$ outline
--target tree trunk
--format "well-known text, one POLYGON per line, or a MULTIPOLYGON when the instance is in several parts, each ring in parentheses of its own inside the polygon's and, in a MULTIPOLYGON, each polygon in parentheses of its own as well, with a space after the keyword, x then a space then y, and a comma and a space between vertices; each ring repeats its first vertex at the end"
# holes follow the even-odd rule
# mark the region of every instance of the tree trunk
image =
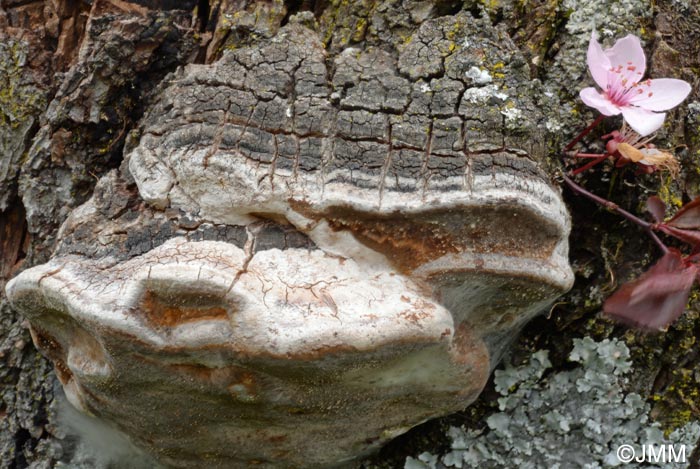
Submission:
MULTIPOLYGON (((254 89, 258 100, 276 104, 282 79, 274 65, 289 59, 271 56, 275 40, 306 45, 299 38, 307 34, 318 44, 320 78, 310 73, 287 90, 295 120, 289 130, 275 123, 274 149, 266 149, 261 140, 248 142, 258 165, 271 164, 270 180, 288 163, 295 174, 315 171, 312 143, 305 160, 298 138, 319 139, 331 130, 356 146, 347 160, 317 161, 324 171, 335 169, 355 187, 375 184, 366 175, 376 170, 382 177, 373 189, 384 195, 395 189, 384 181, 410 181, 404 192, 424 190, 459 163, 459 154, 488 156, 488 164, 477 158, 464 160, 475 175, 482 164, 487 170, 545 180, 561 168, 560 148, 595 117, 578 99, 578 90, 591 83, 584 64, 591 19, 606 28, 605 42, 628 33, 641 35, 650 59, 648 77, 682 77, 694 87, 688 102, 672 112, 658 136, 659 145, 675 148, 684 170, 678 180, 626 173, 610 178, 603 169, 586 177, 586 187, 635 212, 645 195, 634 183, 660 194, 670 206, 700 195, 700 113, 697 71, 700 66, 700 6, 673 1, 649 2, 643 0, 477 1, 263 1, 229 0, 199 1, 113 0, 32 2, 0 0, 0 377, 0 467, 54 467, 59 461, 73 467, 105 467, 116 462, 85 449, 84 437, 76 437, 67 404, 61 402, 61 389, 52 365, 34 347, 27 320, 11 308, 4 293, 6 283, 22 271, 63 255, 128 259, 148 253, 183 229, 199 240, 222 240, 246 248, 246 233, 214 226, 211 234, 167 205, 178 197, 187 209, 187 196, 145 191, 153 166, 141 169, 124 155, 192 144, 184 137, 175 143, 156 139, 149 148, 143 134, 159 135, 172 130, 158 120, 191 94, 207 94, 221 78, 254 89), (135 212, 147 217, 137 233, 115 233, 119 240, 98 244, 86 220, 95 217, 93 225, 120 224, 135 212), (465 83, 496 91, 470 115, 464 115, 465 83), (371 146, 386 142, 391 154, 416 152, 415 177, 371 146), (181 65, 230 65, 230 74, 192 77, 181 65), (454 51, 468 51, 485 64, 475 70, 455 68, 454 51), (481 26, 491 42, 482 49, 463 19, 481 26), (92 197, 97 212, 67 217, 92 197), (333 90, 326 105, 314 100, 321 85, 333 90), (500 91, 510 90, 512 102, 492 106, 500 91), (267 66, 252 85, 242 75, 267 66), (430 166, 433 153, 451 161, 430 166), (287 139, 297 142, 285 161, 287 139), (201 88, 176 88, 188 79, 201 88), (386 67, 396 71, 389 81, 381 73, 386 67), (431 95, 426 105, 415 96, 431 95), (402 87, 411 103, 401 101, 402 87), (371 86, 381 81, 381 93, 371 86)), ((563 367, 573 336, 622 337, 632 349, 637 373, 629 388, 655 398, 654 416, 669 429, 697 419, 700 362, 694 340, 700 330, 700 320, 693 300, 686 315, 666 333, 647 337, 597 317, 605 296, 656 258, 655 247, 637 228, 575 196, 564 193, 573 219, 570 259, 578 282, 549 312, 528 324, 510 353, 517 360, 540 348, 552 349, 555 367, 563 367)), ((401 466, 406 456, 444 444, 445 425, 479 420, 493 408, 495 395, 490 385, 467 413, 424 424, 403 436, 365 464, 401 466)), ((378 220, 392 215, 375 211, 361 221, 344 213, 294 206, 309 219, 330 219, 338 230, 350 230, 369 248, 381 252, 388 234, 377 227, 378 220)), ((296 230, 278 231, 279 217, 267 208, 254 214, 269 221, 260 228, 271 247, 315 248, 296 230)), ((396 255, 398 268, 409 270, 432 259, 438 242, 418 251, 407 243, 396 255)), ((491 331, 488 354, 497 361, 508 339, 522 324, 512 319, 509 329, 491 331)), ((521 236, 535 244, 517 248, 537 250, 557 237, 544 225, 521 236)), ((429 240, 443 236, 420 232, 420 220, 391 219, 429 240)), ((283 121, 284 104, 268 108, 265 119, 283 121)), ((214 151, 204 157, 203 169, 218 164, 214 151)), ((45 342, 42 350, 53 359, 61 379, 62 367, 45 342)), ((226 137, 213 134, 211 147, 225 147, 226 137)), ((564 279, 540 298, 564 289, 564 279)), ((255 118, 252 111, 247 121, 237 123, 247 128, 255 118)), ((323 302, 332 310, 335 300, 323 297, 323 302)))

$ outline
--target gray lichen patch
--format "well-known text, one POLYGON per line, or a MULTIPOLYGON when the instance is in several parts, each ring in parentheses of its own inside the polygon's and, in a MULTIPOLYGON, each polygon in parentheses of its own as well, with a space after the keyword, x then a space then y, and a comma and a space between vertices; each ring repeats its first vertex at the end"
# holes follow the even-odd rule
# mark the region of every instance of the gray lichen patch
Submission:
POLYGON ((576 340, 568 359, 577 365, 573 370, 545 375, 551 366, 547 351, 536 352, 531 357, 529 363, 517 368, 509 366, 495 373, 496 391, 502 396, 498 399, 499 411, 486 418, 487 429, 479 430, 451 427, 448 433, 452 442, 450 451, 441 456, 426 453, 406 461, 405 469, 434 469, 438 467, 469 468, 473 467, 496 468, 511 466, 532 468, 571 467, 604 468, 625 465, 628 461, 621 460, 617 455, 630 456, 629 452, 616 453, 619 447, 626 445, 638 453, 635 467, 686 467, 700 434, 700 425, 695 421, 665 436, 658 423, 651 423, 649 417, 650 407, 639 394, 623 392, 632 367, 630 352, 622 342, 608 339, 598 342, 585 338, 576 340), (659 455, 663 447, 664 457, 649 456, 649 446, 659 455), (673 446, 674 456, 668 454, 668 446, 673 446))

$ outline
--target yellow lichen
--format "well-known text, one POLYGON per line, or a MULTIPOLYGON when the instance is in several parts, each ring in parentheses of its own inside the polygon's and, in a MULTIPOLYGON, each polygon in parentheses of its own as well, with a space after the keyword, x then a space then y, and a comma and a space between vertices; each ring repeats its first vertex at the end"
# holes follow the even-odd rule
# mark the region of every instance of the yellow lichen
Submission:
POLYGON ((27 52, 27 44, 8 40, 0 49, 0 126, 8 126, 12 128, 17 128, 45 107, 45 98, 42 92, 31 85, 25 85, 22 74, 24 62, 27 52))
POLYGON ((355 30, 352 39, 355 42, 359 42, 363 40, 366 30, 368 22, 365 18, 359 18, 355 26, 355 30))
POLYGON ((661 183, 657 192, 657 196, 669 207, 674 207, 678 208, 682 206, 683 202, 680 196, 676 192, 672 190, 671 185, 674 181, 674 179, 670 174, 665 177, 662 176, 661 183))
POLYGON ((500 4, 499 0, 480 0, 480 2, 491 16, 493 13, 494 15, 500 6, 500 4))

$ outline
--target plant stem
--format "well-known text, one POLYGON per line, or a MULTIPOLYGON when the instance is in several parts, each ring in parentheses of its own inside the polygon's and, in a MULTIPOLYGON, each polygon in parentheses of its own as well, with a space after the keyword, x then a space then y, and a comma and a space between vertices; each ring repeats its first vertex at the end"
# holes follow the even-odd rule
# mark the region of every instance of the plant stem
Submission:
POLYGON ((569 187, 573 191, 578 194, 586 197, 609 210, 614 211, 626 219, 636 224, 644 229, 664 253, 668 252, 668 248, 658 237, 653 231, 655 225, 646 221, 623 209, 613 202, 598 196, 590 192, 572 180, 571 178, 564 174, 563 177, 564 181, 569 187))
POLYGON ((576 153, 572 156, 575 158, 600 158, 609 156, 608 154, 590 153, 576 153))
POLYGON ((576 175, 589 169, 595 166, 605 160, 608 156, 609 155, 604 155, 594 159, 585 165, 580 167, 576 169, 571 172, 571 175, 576 175))
POLYGON ((564 149, 564 153, 570 150, 577 143, 584 137, 599 124, 606 116, 601 114, 587 127, 576 136, 564 149))
POLYGON ((668 253, 669 249, 659 238, 653 231, 652 225, 645 230, 652 238, 660 249, 661 249, 664 254, 668 253))
POLYGON ((594 194, 579 185, 566 175, 563 175, 564 180, 573 191, 588 198, 610 210, 615 211, 627 219, 635 223, 644 228, 651 226, 652 224, 641 219, 621 208, 615 203, 594 194))

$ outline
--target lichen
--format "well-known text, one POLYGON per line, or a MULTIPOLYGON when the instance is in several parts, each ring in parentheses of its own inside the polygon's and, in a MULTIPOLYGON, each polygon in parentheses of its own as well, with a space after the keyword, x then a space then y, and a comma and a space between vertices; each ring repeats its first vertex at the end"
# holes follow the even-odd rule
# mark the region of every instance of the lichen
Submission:
POLYGON ((483 70, 476 66, 472 66, 467 72, 465 72, 466 77, 471 79, 475 83, 479 85, 483 85, 489 83, 493 81, 493 79, 488 70, 483 70))
POLYGON ((43 93, 31 85, 24 83, 23 72, 27 60, 28 48, 26 43, 10 39, 0 43, 0 127, 8 126, 14 129, 32 117, 46 105, 43 93))
POLYGON ((377 2, 370 0, 364 0, 357 2, 350 2, 347 0, 333 0, 325 10, 319 21, 319 25, 324 46, 329 47, 332 43, 334 47, 344 48, 352 43, 357 43, 363 41, 371 24, 370 19, 374 11, 377 6, 377 2))
POLYGON ((665 336, 647 336, 629 333, 624 336, 626 343, 630 346, 635 364, 650 369, 657 366, 660 370, 655 380, 660 384, 651 389, 652 410, 651 414, 667 435, 694 420, 700 419, 700 411, 697 404, 700 400, 700 383, 697 378, 699 372, 697 364, 692 360, 686 359, 694 354, 697 347, 697 327, 699 314, 697 309, 698 291, 691 293, 689 308, 665 336))
POLYGON ((505 122, 507 130, 514 130, 518 129, 518 125, 521 121, 523 116, 523 111, 515 107, 506 105, 505 109, 502 110, 501 113, 505 118, 505 122))
MULTIPOLYGON (((700 423, 688 420, 681 428, 664 434, 659 423, 650 423, 650 405, 637 393, 625 393, 624 389, 632 370, 630 351, 622 341, 616 339, 597 342, 588 338, 576 339, 568 360, 578 364, 574 369, 546 375, 551 366, 547 351, 537 351, 526 365, 518 367, 506 366, 504 370, 496 371, 494 381, 496 391, 502 396, 498 399, 499 411, 486 418, 487 428, 481 430, 451 427, 447 433, 452 441, 451 451, 439 456, 424 452, 416 459, 407 457, 405 469, 434 469, 438 467, 467 467, 494 468, 498 467, 545 468, 583 467, 588 468, 613 467, 620 465, 616 451, 619 446, 624 444, 639 448, 643 445, 673 444, 677 448, 685 444, 685 453, 688 458, 700 434, 700 423)), ((663 467, 684 467, 684 464, 670 461, 663 467)), ((651 464, 643 467, 659 467, 651 464)))
POLYGON ((669 174, 659 178, 660 184, 656 195, 661 198, 665 205, 670 208, 677 209, 683 206, 682 195, 677 187, 672 187, 676 180, 669 174))
POLYGON ((476 87, 468 88, 464 93, 463 99, 468 102, 474 104, 486 104, 491 98, 495 98, 501 101, 505 101, 508 97, 508 95, 499 91, 498 85, 488 85, 483 87, 476 87))

